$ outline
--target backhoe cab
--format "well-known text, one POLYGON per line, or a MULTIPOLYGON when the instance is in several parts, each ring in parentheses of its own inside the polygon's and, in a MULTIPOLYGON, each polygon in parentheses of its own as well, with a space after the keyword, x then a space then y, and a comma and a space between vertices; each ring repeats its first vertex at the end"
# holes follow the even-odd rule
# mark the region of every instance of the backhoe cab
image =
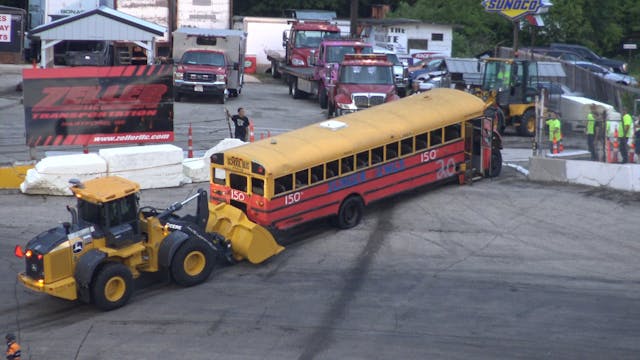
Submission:
POLYGON ((484 67, 481 91, 478 95, 490 106, 489 108, 498 119, 499 129, 502 134, 506 126, 513 125, 519 134, 523 136, 533 136, 535 132, 535 97, 538 93, 536 85, 538 78, 538 62, 526 60, 489 58, 484 60, 484 67))
POLYGON ((68 207, 72 220, 42 233, 28 242, 24 250, 16 245, 16 256, 25 258, 26 270, 17 277, 27 288, 65 299, 93 303, 104 311, 124 306, 132 295, 133 281, 143 273, 163 272, 179 285, 190 286, 204 282, 210 275, 217 260, 230 263, 246 259, 253 263, 259 263, 283 250, 267 230, 238 215, 239 210, 224 204, 209 210, 207 192, 202 190, 183 201, 175 203, 163 210, 147 206, 139 208, 139 184, 123 178, 111 176, 81 182, 73 179, 71 189, 77 200, 76 208, 68 207), (197 199, 196 214, 180 216, 175 213, 193 199, 197 199))

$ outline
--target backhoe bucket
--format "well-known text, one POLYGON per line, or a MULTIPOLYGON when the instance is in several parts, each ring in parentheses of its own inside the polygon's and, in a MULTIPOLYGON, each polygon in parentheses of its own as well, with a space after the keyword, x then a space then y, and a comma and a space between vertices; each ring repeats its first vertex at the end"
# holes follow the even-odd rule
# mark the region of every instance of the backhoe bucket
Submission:
POLYGON ((244 212, 234 206, 223 203, 222 202, 209 210, 210 211, 206 232, 216 232, 230 240, 234 258, 239 261, 245 259, 252 263, 257 264, 283 251, 284 247, 280 246, 268 230, 261 226, 249 220, 244 212))

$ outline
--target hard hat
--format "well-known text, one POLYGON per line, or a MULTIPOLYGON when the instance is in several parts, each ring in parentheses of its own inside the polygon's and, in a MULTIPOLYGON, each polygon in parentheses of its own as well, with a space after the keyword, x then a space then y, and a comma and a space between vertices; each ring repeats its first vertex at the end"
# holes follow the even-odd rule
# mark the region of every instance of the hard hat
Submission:
POLYGON ((16 338, 14 334, 12 333, 7 333, 5 337, 7 341, 15 341, 16 338))

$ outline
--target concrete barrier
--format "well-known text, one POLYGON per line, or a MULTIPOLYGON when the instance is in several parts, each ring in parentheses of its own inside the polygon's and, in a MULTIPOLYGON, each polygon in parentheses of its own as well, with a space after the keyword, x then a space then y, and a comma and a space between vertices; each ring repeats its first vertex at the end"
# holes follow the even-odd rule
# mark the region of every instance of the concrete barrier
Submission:
POLYGON ((529 179, 536 181, 550 181, 584 185, 596 187, 604 187, 612 189, 634 192, 640 191, 640 165, 636 164, 614 164, 586 161, 554 159, 550 158, 532 157, 530 160, 529 179))

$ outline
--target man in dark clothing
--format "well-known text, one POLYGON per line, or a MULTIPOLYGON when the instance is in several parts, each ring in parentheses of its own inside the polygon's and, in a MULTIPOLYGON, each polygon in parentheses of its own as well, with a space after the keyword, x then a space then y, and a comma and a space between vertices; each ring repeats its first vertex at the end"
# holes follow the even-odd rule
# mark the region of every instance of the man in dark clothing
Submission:
POLYGON ((232 116, 232 120, 235 126, 235 135, 234 133, 235 138, 239 139, 243 141, 247 141, 247 129, 249 125, 249 120, 245 113, 244 109, 241 106, 238 110, 238 114, 232 116))

